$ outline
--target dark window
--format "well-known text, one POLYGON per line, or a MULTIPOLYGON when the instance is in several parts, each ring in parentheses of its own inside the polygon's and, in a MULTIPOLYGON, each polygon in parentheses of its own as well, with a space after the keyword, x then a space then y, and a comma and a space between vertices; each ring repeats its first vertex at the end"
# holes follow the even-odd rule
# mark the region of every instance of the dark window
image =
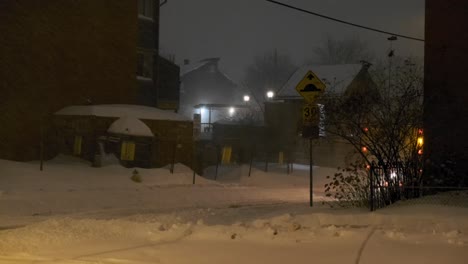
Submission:
POLYGON ((149 78, 152 78, 153 74, 153 54, 150 52, 138 52, 137 55, 137 76, 149 78))
POLYGON ((139 0, 138 3, 138 11, 139 15, 153 19, 153 1, 155 0, 139 0))

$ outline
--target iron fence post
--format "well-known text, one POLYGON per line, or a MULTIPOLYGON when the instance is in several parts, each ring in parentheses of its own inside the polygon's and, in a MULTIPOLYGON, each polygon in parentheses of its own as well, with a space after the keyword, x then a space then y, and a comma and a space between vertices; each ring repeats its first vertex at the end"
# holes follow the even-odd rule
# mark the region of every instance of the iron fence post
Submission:
POLYGON ((369 174, 370 176, 370 210, 371 212, 375 210, 374 203, 375 199, 374 188, 374 167, 375 166, 371 165, 369 174))

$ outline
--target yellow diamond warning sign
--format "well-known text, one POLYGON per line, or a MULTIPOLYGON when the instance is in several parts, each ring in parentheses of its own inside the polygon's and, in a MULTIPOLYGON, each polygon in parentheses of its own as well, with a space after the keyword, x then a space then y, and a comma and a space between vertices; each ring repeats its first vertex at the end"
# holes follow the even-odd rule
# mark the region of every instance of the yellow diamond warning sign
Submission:
POLYGON ((313 72, 309 70, 296 87, 296 91, 308 102, 314 102, 318 96, 322 94, 325 90, 326 86, 313 72))

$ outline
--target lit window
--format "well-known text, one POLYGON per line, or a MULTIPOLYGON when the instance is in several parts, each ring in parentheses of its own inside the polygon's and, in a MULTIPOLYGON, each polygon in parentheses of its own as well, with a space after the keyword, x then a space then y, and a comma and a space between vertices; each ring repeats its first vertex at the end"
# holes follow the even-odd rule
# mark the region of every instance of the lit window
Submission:
POLYGON ((138 11, 139 15, 153 19, 153 1, 155 0, 139 0, 138 3, 138 11))
POLYGON ((149 52, 145 53, 146 52, 138 52, 137 55, 137 76, 148 78, 152 78, 153 74, 153 54, 149 52))

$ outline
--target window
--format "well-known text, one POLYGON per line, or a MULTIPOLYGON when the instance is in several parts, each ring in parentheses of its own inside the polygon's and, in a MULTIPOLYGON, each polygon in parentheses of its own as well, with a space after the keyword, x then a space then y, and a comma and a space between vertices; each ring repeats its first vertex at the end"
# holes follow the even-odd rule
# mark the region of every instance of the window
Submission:
POLYGON ((154 0, 139 0, 138 3, 138 14, 145 17, 153 19, 153 4, 154 0))
POLYGON ((138 52, 137 55, 137 76, 148 78, 152 78, 153 74, 153 54, 150 52, 138 52))

